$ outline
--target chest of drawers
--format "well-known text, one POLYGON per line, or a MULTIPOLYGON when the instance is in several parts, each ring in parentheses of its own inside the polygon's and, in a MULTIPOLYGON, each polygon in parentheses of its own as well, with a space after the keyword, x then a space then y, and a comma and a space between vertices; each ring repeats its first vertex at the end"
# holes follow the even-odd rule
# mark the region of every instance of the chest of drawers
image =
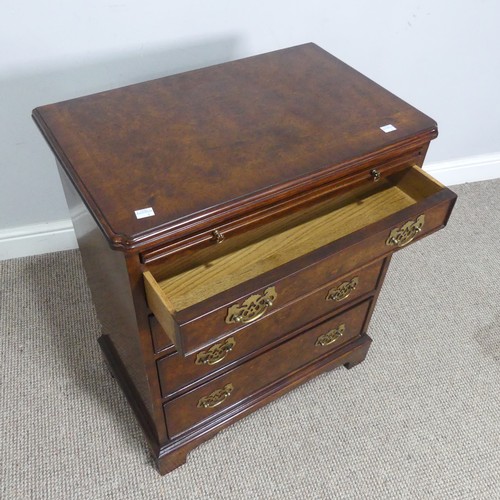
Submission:
POLYGON ((429 143, 438 133, 435 122, 312 43, 288 49, 37 108, 32 115, 56 157, 89 284, 102 329, 99 342, 109 366, 141 424, 161 473, 166 473, 186 461, 186 453, 219 430, 321 372, 343 365, 349 368, 365 359, 371 340, 366 332, 392 252, 445 226, 456 196, 421 169, 429 143))

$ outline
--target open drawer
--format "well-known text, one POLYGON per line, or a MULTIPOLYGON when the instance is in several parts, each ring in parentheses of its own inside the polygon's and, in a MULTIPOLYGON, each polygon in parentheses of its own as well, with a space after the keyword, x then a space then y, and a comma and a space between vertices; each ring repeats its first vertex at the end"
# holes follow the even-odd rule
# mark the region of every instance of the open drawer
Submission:
POLYGON ((268 312, 313 291, 337 277, 390 253, 444 226, 452 209, 456 195, 416 166, 361 187, 346 195, 325 201, 307 210, 307 217, 296 224, 290 224, 290 219, 284 219, 282 225, 274 223, 274 232, 243 247, 218 256, 212 260, 170 275, 167 269, 158 268, 144 273, 145 288, 149 306, 179 352, 187 355, 255 321, 264 321, 268 312))

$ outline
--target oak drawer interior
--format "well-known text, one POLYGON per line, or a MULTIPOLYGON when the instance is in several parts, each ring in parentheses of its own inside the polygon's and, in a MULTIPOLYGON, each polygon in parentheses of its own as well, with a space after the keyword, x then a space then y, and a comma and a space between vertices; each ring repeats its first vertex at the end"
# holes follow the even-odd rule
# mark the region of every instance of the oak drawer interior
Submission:
POLYGON ((147 272, 144 277, 150 286, 154 285, 156 292, 163 295, 164 303, 171 313, 182 310, 308 253, 419 202, 441 190, 444 186, 417 167, 413 167, 366 186, 343 198, 339 204, 333 199, 331 203, 332 207, 327 204, 322 207, 322 213, 316 214, 313 218, 292 227, 283 226, 274 234, 244 247, 182 272, 162 279, 147 272))

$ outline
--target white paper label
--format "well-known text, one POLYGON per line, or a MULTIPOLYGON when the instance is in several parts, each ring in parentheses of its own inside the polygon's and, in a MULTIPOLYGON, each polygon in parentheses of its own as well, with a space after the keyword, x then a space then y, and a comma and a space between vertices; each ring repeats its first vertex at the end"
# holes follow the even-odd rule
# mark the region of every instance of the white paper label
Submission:
POLYGON ((381 127, 380 128, 384 133, 388 133, 397 130, 397 128, 391 124, 388 124, 381 127))
POLYGON ((151 206, 146 208, 140 209, 135 211, 136 218, 139 219, 145 218, 147 217, 154 216, 155 214, 151 206))

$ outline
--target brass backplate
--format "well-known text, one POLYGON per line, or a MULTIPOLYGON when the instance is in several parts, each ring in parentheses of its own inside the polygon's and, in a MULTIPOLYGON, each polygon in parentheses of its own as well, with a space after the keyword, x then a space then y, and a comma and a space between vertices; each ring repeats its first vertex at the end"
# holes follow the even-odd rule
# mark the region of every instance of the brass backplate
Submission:
POLYGON ((326 346, 330 345, 336 341, 341 337, 342 337, 345 332, 345 323, 338 325, 338 327, 333 329, 326 333, 319 336, 316 341, 315 346, 326 346))
POLYGON ((215 391, 208 395, 201 398, 198 402, 197 407, 200 408, 213 408, 223 403, 231 394, 235 387, 230 383, 221 388, 215 391))
POLYGON ((208 349, 209 350, 199 352, 196 357, 195 364, 200 365, 208 364, 209 365, 213 365, 218 363, 224 359, 227 355, 233 349, 236 344, 235 338, 231 337, 222 342, 215 344, 208 349))
POLYGON ((355 290, 359 283, 359 277, 357 276, 350 280, 342 283, 336 287, 329 290, 325 300, 336 301, 341 301, 347 298, 351 293, 351 292, 355 290))
POLYGON ((249 323, 256 320, 265 314, 267 310, 271 307, 277 298, 277 293, 275 287, 273 286, 266 289, 262 295, 255 294, 244 300, 241 305, 239 304, 234 304, 228 308, 227 315, 224 321, 228 324, 235 323, 249 323))
POLYGON ((390 233, 386 241, 386 245, 391 246, 403 247, 411 242, 421 231, 425 221, 425 214, 421 214, 414 220, 407 221, 404 225, 398 228, 393 229, 390 233))

